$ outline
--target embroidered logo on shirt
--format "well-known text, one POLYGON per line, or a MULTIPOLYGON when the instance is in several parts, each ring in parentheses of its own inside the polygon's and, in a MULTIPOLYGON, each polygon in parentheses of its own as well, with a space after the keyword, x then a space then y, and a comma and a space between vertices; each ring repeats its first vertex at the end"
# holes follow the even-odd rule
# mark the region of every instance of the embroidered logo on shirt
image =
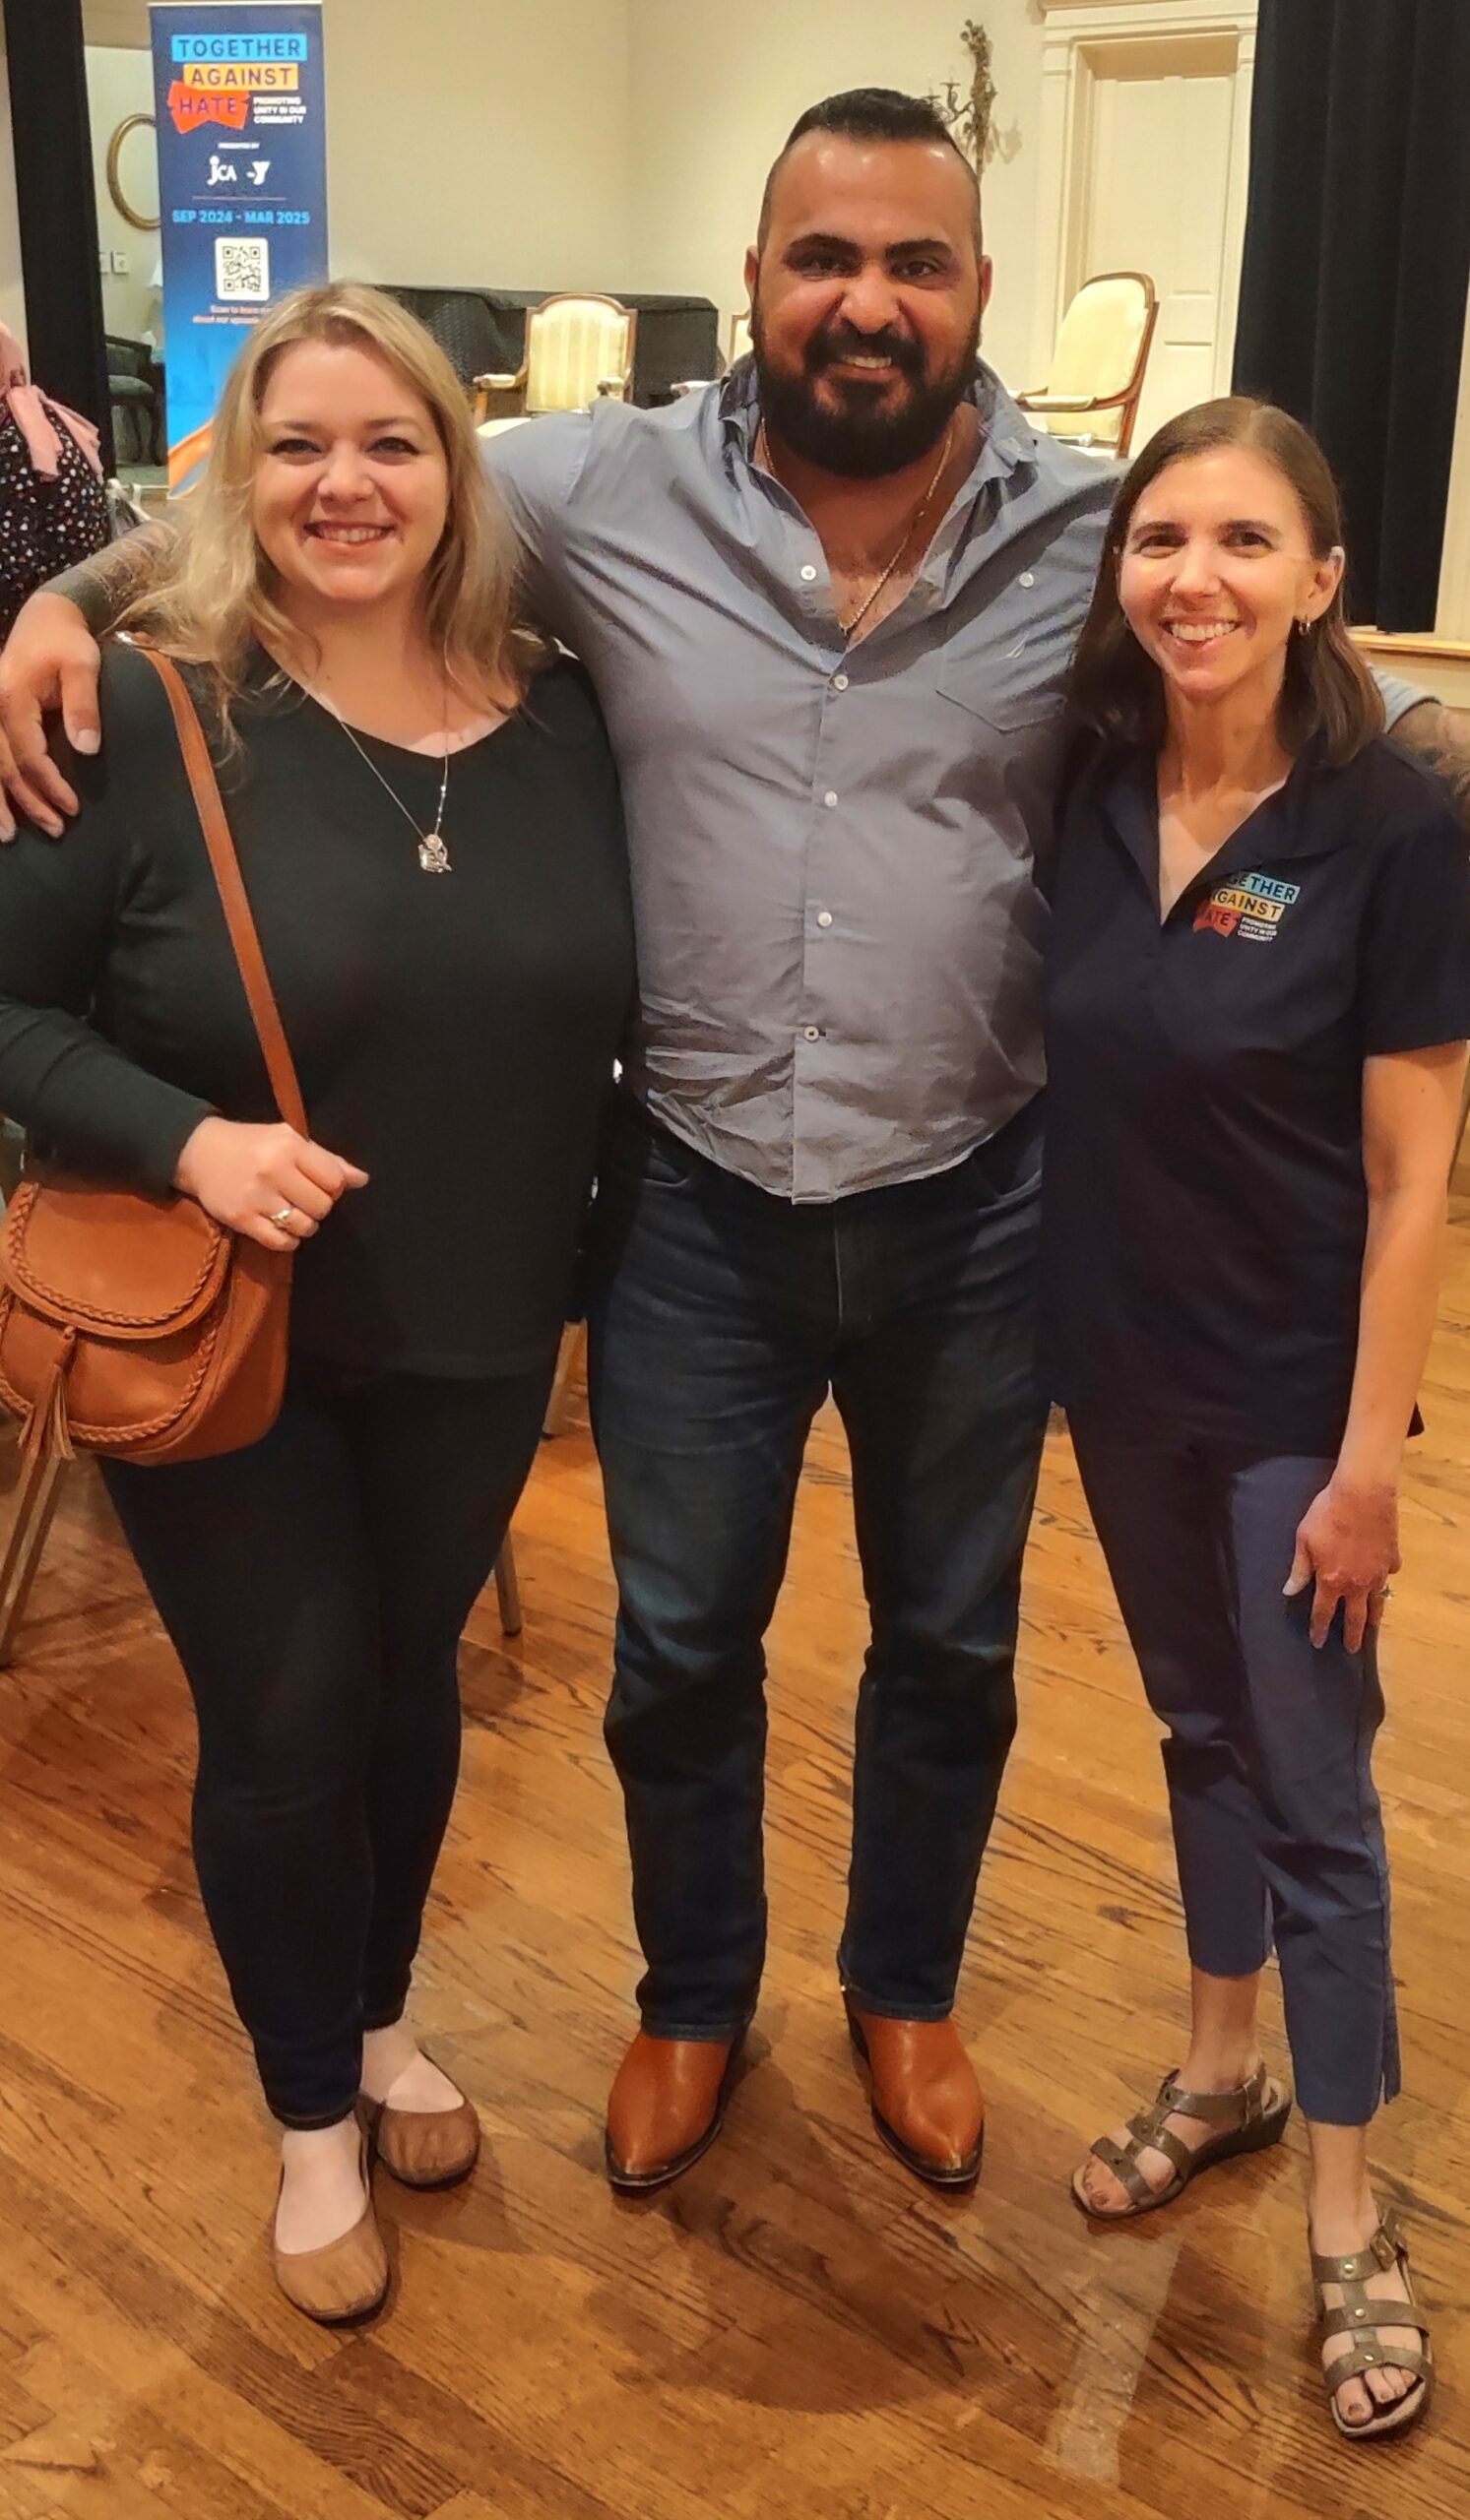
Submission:
POLYGON ((1251 872, 1232 877, 1229 882, 1216 888, 1201 905, 1193 921, 1194 928, 1260 941, 1274 940, 1286 912, 1299 899, 1301 887, 1251 872))

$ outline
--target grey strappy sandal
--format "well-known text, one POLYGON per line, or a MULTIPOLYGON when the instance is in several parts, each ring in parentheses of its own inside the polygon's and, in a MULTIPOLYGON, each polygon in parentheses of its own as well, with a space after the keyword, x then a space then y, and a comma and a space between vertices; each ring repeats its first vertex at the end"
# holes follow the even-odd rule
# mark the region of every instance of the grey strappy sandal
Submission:
POLYGON ((1353 2350, 1322 2366, 1333 2422, 1344 2439, 1360 2441, 1405 2430, 1425 2414, 1433 2391, 1434 2369, 1429 2321, 1414 2300, 1406 2240, 1394 2211, 1387 2212, 1362 2251, 1340 2256, 1310 2254, 1314 2293, 1324 2340, 1344 2334, 1358 2340, 1353 2350), (1374 2368, 1401 2369, 1415 2375, 1416 2386, 1360 2425, 1344 2420, 1337 2397, 1346 2382, 1374 2368), (1398 2270, 1408 2300, 1377 2299, 1367 2293, 1367 2280, 1375 2272, 1398 2270), (1424 2351, 1385 2345, 1382 2330, 1416 2330, 1424 2351), (1344 2298, 1340 2307, 1326 2307, 1323 2286, 1330 2283, 1340 2286, 1344 2298))
POLYGON ((1264 2150, 1281 2139, 1292 2110, 1291 2094, 1271 2082, 1262 2063, 1246 2084, 1221 2096, 1182 2091, 1172 2073, 1165 2078, 1154 2105, 1128 2120, 1128 2141, 1120 2147, 1105 2134, 1092 2145, 1090 2154, 1119 2180, 1130 2200, 1126 2206, 1111 2209, 1094 2204, 1084 2185, 1085 2163, 1073 2177, 1070 2190, 1078 2207, 1096 2222, 1122 2222, 1169 2204, 1201 2171, 1233 2157, 1264 2150), (1167 2128, 1166 2120, 1175 2113, 1222 2128, 1192 2150, 1167 2128), (1157 2150, 1172 2166, 1173 2175, 1161 2189, 1151 2186, 1138 2164, 1145 2150, 1157 2150))

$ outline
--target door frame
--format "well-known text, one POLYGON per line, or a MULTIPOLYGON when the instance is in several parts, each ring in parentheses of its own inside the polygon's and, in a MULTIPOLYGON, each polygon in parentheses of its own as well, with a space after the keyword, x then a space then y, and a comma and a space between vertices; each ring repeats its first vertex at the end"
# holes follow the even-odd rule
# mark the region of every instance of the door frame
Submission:
POLYGON ((1448 499, 1436 626, 1438 637, 1459 643, 1470 643, 1470 303, 1468 307, 1457 408, 1457 421, 1448 499))
POLYGON ((1071 271, 1079 246, 1088 199, 1093 84, 1109 53, 1124 42, 1131 50, 1154 41, 1177 51, 1182 37, 1235 39, 1230 154, 1218 302, 1220 313, 1213 383, 1217 394, 1230 391, 1248 193, 1250 115, 1255 57, 1257 0, 1038 0, 1045 19, 1039 179, 1039 250, 1033 339, 1034 374, 1045 378, 1068 296, 1071 271))

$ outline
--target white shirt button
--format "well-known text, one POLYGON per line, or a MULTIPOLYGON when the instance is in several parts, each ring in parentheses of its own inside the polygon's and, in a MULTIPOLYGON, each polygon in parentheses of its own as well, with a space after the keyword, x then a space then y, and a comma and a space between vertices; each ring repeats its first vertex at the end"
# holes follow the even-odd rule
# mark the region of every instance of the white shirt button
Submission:
POLYGON ((849 677, 844 673, 840 672, 833 677, 833 688, 839 692, 846 691, 849 686, 849 677))
POLYGON ((817 575, 816 567, 809 563, 802 565, 799 573, 801 580, 806 583, 813 583, 817 575))
POLYGON ((1020 586, 1027 589, 1033 588, 1036 582, 1034 572, 1026 571, 1021 574, 1019 581, 1020 586))
POLYGON ((829 911, 823 910, 817 915, 817 923, 819 927, 825 929, 830 928, 833 922, 833 915, 829 911))
POLYGON ((808 1041, 817 1041, 820 1038, 819 1029, 813 1026, 804 1027, 803 1038, 808 1041))
POLYGON ((839 802, 839 798, 837 792, 833 790, 827 790, 824 799, 824 803, 827 808, 835 808, 839 802))

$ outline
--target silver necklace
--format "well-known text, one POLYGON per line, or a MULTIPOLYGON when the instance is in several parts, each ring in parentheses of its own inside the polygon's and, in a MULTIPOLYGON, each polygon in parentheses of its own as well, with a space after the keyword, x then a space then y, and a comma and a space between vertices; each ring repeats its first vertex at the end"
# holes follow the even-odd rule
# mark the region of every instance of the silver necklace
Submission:
POLYGON ((337 723, 363 762, 410 823, 418 841, 418 864, 425 873, 440 874, 453 870, 442 836, 442 829, 451 757, 447 723, 445 729, 441 780, 436 813, 432 829, 426 833, 365 750, 352 729, 331 702, 318 692, 314 696, 337 723))
MULTIPOLYGON (((935 470, 892 556, 858 608, 845 620, 838 614, 839 627, 849 642, 890 580, 911 544, 930 506, 949 458, 955 422, 952 416, 944 436, 935 470)), ((771 459, 768 435, 763 419, 758 429, 755 452, 757 460, 779 480, 780 476, 771 459)))

